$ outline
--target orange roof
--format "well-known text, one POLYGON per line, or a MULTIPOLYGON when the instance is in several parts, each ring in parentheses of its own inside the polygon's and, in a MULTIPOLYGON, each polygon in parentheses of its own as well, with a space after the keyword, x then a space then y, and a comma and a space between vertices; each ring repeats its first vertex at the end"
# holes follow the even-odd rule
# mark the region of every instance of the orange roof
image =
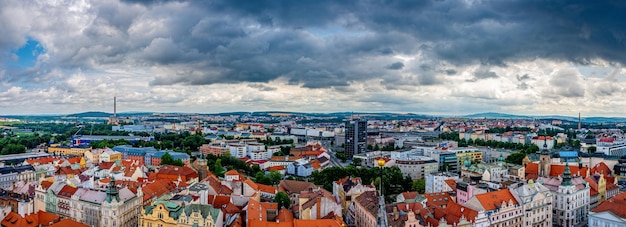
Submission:
POLYGON ((591 169, 591 174, 596 173, 604 174, 606 175, 610 175, 612 172, 610 168, 603 162, 601 162, 597 164, 591 169))
POLYGON ((481 204, 486 210, 487 211, 494 210, 498 208, 502 205, 502 202, 506 202, 508 205, 509 199, 510 201, 511 199, 514 204, 518 204, 517 200, 515 198, 508 189, 505 189, 476 195, 475 196, 481 204))
POLYGON ((317 170, 321 168, 321 164, 318 160, 314 160, 310 162, 310 163, 314 170, 317 170))
POLYGON ((606 191, 613 189, 618 188, 618 186, 612 183, 608 183, 608 182, 607 180, 606 187, 606 191))
POLYGON ((597 190, 593 188, 591 188, 590 191, 590 196, 594 196, 599 194, 597 190))
POLYGON ((526 167, 525 168, 525 173, 528 174, 537 174, 539 173, 538 168, 538 163, 534 163, 530 162, 532 163, 527 163, 526 167))
POLYGON ((42 188, 45 190, 46 190, 54 183, 49 181, 43 180, 45 181, 43 181, 40 183, 42 188))
POLYGON ((274 161, 286 161, 284 160, 291 161, 295 161, 301 158, 293 156, 272 156, 271 160, 274 161))
POLYGON ((405 200, 415 199, 419 193, 416 191, 412 191, 414 192, 403 192, 401 193, 405 200))
POLYGON ((99 164, 98 167, 100 169, 111 169, 111 168, 114 164, 114 162, 103 162, 99 164))
POLYGON ((165 165, 163 166, 162 166, 158 169, 156 177, 162 179, 163 179, 174 176, 175 177, 182 176, 180 177, 186 181, 190 180, 194 178, 198 178, 198 173, 193 169, 189 167, 185 166, 179 167, 181 166, 165 165))
POLYGON ((440 192, 436 193, 427 193, 422 195, 427 198, 427 200, 426 205, 430 207, 433 206, 442 207, 442 208, 446 206, 450 200, 451 202, 452 200, 452 199, 448 193, 443 192, 440 192))
POLYGON ((256 183, 256 184, 261 192, 263 192, 271 194, 276 194, 277 189, 275 187, 267 185, 256 183))
POLYGON ((50 225, 50 227, 89 227, 88 225, 75 221, 71 219, 65 219, 57 223, 50 225))
POLYGON ((448 184, 448 185, 452 190, 456 190, 456 186, 457 182, 453 179, 448 179, 443 181, 447 184, 448 184))
POLYGON ((285 167, 281 165, 277 166, 273 166, 268 168, 267 170, 270 171, 278 171, 285 170, 285 167))
POLYGON ((42 158, 29 159, 25 161, 32 165, 39 164, 45 164, 52 163, 57 159, 53 157, 40 157, 42 158))
POLYGON ((605 178, 607 185, 610 184, 615 184, 615 176, 607 176, 603 177, 605 178))
POLYGON ((153 198, 158 197, 164 194, 172 191, 175 187, 174 183, 171 181, 165 179, 161 179, 149 184, 148 184, 142 188, 143 196, 143 202, 145 202, 153 198))
MULTIPOLYGON (((562 175, 565 169, 565 165, 559 164, 551 164, 550 171, 550 176, 554 177, 562 175)), ((569 165, 570 170, 572 174, 573 175, 577 175, 580 173, 581 176, 586 177, 588 168, 583 166, 580 170, 579 167, 575 165, 569 165)))
POLYGON ((450 201, 446 207, 445 209, 446 213, 445 217, 447 222, 450 224, 457 223, 458 223, 462 216, 463 216, 469 221, 474 221, 476 217, 478 214, 478 212, 472 209, 465 207, 462 206, 453 201, 450 201))
POLYGON ((74 157, 72 158, 68 158, 67 161, 71 164, 79 163, 81 159, 81 157, 74 157))
POLYGON ((626 207, 626 193, 621 193, 612 198, 609 199, 600 204, 598 207, 592 210, 594 212, 600 212, 609 211, 618 216, 622 218, 626 218, 626 209, 623 208, 626 207))
POLYGON ((590 187, 595 190, 598 191, 598 185, 594 180, 589 177, 588 177, 584 179, 587 183, 588 182, 590 187))
POLYGON ((60 217, 57 215, 43 211, 37 211, 39 212, 27 215, 23 217, 17 213, 11 212, 2 220, 1 225, 8 227, 35 227, 40 225, 47 226, 51 223, 59 222, 60 217))
POLYGON ((66 185, 58 192, 57 196, 62 197, 69 198, 79 189, 72 187, 66 185))
POLYGON ((246 179, 244 182, 250 186, 250 187, 256 191, 260 190, 259 189, 258 185, 251 180, 250 179, 246 179))
POLYGON ((345 226, 344 222, 340 220, 330 219, 307 220, 305 220, 295 219, 293 223, 294 223, 293 226, 296 227, 308 227, 312 226, 321 227, 340 227, 345 226))

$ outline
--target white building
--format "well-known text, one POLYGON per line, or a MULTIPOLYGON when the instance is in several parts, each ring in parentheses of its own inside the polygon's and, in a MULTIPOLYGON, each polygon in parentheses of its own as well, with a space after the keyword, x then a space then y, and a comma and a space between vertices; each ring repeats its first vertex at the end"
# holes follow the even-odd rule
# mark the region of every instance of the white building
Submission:
POLYGON ((511 187, 510 189, 512 193, 523 205, 523 226, 542 227, 540 226, 548 227, 552 226, 552 216, 553 208, 552 204, 553 200, 553 193, 546 187, 541 184, 533 182, 531 179, 527 184, 515 188, 511 187))
POLYGON ((542 177, 538 178, 538 182, 541 183, 554 193, 553 200, 553 224, 557 226, 574 226, 581 225, 588 222, 587 216, 589 212, 590 194, 590 188, 587 182, 582 177, 578 176, 572 178, 569 166, 566 162, 565 170, 562 177, 550 178, 542 177))
POLYGON ((438 171, 438 163, 435 159, 428 157, 419 155, 414 151, 410 151, 406 152, 391 152, 391 160, 394 162, 393 166, 397 166, 401 171, 404 176, 409 175, 413 179, 424 179, 428 174, 433 173, 438 171))
POLYGON ((425 192, 428 193, 442 192, 446 192, 454 190, 444 181, 452 179, 450 180, 458 181, 458 176, 449 173, 443 172, 444 173, 440 172, 436 173, 426 174, 426 185, 425 192))

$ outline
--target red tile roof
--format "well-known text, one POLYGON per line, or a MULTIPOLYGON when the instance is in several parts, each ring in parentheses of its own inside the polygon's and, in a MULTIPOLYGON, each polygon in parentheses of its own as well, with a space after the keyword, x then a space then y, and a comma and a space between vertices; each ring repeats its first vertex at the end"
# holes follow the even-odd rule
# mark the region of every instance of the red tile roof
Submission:
POLYGON ((52 225, 49 226, 51 227, 89 227, 88 225, 75 221, 71 219, 65 219, 61 221, 52 225))
POLYGON ((44 226, 49 226, 50 223, 54 223, 60 221, 60 217, 57 215, 43 211, 39 211, 36 213, 30 214, 23 217, 17 213, 11 212, 0 222, 3 227, 36 227, 40 225, 40 224, 44 226))
POLYGON ((451 189, 455 191, 456 190, 456 186, 457 182, 453 179, 446 179, 448 180, 444 180, 444 181, 451 189))
POLYGON ((412 191, 414 192, 403 192, 401 193, 405 200, 415 199, 419 193, 416 191, 412 191))
POLYGON ((111 168, 114 164, 114 162, 103 162, 99 164, 98 167, 100 169, 104 169, 108 170, 111 169, 111 168))
POLYGON ((40 183, 42 188, 45 190, 46 190, 54 183, 49 181, 43 180, 45 181, 43 181, 40 183))
MULTIPOLYGON (((562 175, 565 169, 565 165, 561 164, 551 164, 550 171, 550 176, 554 177, 562 175)), ((582 177, 587 177, 587 172, 588 168, 585 166, 579 169, 579 167, 575 165, 569 165, 570 170, 573 176, 574 175, 579 175, 579 172, 582 177)))
POLYGON ((452 199, 448 193, 443 192, 440 192, 436 193, 427 193, 422 195, 427 198, 426 206, 430 207, 434 206, 444 208, 452 199))
POLYGON ((256 183, 256 184, 261 192, 263 192, 271 194, 276 194, 277 190, 277 188, 272 186, 256 183))
POLYGON ((58 192, 57 196, 67 198, 71 198, 71 196, 79 189, 71 187, 66 185, 58 192))
POLYGON ((610 175, 612 173, 611 169, 603 162, 599 162, 601 163, 596 164, 591 170, 590 174, 598 173, 606 175, 610 175))
POLYGON ((145 202, 153 198, 159 197, 160 196, 166 193, 173 191, 176 187, 172 181, 161 179, 149 184, 148 184, 142 188, 143 196, 143 202, 145 202))
POLYGON ((486 210, 487 211, 494 210, 498 208, 502 205, 502 202, 506 202, 508 204, 511 199, 513 203, 514 204, 518 204, 517 200, 515 198, 508 189, 504 189, 502 190, 501 190, 475 195, 478 200, 481 204, 486 210))
POLYGON ((600 204, 597 208, 593 209, 592 212, 597 212, 595 213, 609 211, 618 216, 622 218, 626 218, 626 209, 623 208, 626 207, 626 193, 621 193, 612 198, 609 199, 600 204))

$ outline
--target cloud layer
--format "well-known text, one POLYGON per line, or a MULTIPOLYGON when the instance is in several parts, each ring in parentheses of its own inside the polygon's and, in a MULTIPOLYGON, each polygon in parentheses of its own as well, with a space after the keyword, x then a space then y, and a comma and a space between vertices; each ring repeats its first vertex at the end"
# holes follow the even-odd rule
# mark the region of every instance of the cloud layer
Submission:
POLYGON ((488 111, 553 114, 621 115, 618 106, 624 106, 624 66, 626 59, 626 4, 619 1, 559 1, 550 3, 523 0, 503 1, 456 0, 422 1, 367 0, 355 1, 294 1, 190 0, 124 1, 64 0, 54 1, 32 0, 7 0, 0 2, 0 34, 0 59, 6 64, 0 64, 0 114, 29 113, 64 113, 93 110, 110 111, 112 96, 116 95, 128 111, 216 112, 238 110, 351 111, 385 111, 457 114, 488 111), (32 67, 14 67, 11 63, 20 60, 16 52, 29 40, 36 40, 44 49, 32 67))

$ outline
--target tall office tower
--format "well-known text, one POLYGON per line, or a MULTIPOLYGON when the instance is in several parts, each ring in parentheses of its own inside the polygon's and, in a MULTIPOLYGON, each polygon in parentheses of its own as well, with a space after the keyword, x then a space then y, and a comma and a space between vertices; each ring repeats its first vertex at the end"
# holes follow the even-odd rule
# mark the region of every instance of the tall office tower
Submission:
POLYGON ((348 158, 352 158, 354 154, 364 153, 365 152, 367 137, 367 121, 359 119, 351 119, 346 122, 345 129, 345 152, 348 158))

